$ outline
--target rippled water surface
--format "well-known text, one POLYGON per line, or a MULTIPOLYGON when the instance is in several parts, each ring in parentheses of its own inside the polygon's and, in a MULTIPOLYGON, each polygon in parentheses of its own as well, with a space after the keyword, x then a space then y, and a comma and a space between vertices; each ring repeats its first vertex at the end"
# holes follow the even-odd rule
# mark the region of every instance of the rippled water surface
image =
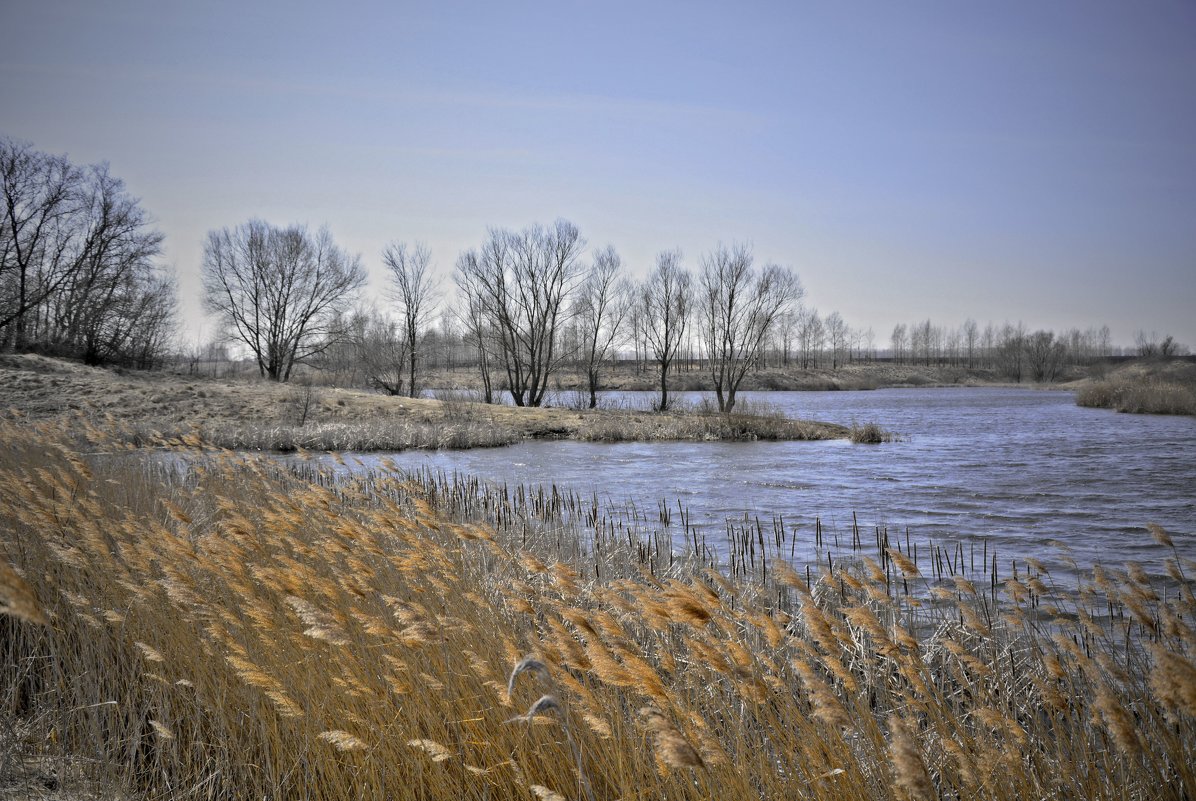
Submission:
MULTIPOLYGON (((573 442, 528 442, 507 448, 452 452, 407 452, 389 456, 404 468, 454 471, 510 484, 552 484, 619 505, 655 510, 662 499, 688 507, 692 523, 720 531, 728 518, 784 516, 786 527, 811 532, 817 517, 830 532, 849 530, 853 511, 862 527, 885 526, 923 541, 982 538, 1010 554, 1044 557, 1049 539, 1063 541, 1080 564, 1134 560, 1157 564, 1162 554, 1144 527, 1158 522, 1173 535, 1182 555, 1196 559, 1196 418, 1128 415, 1077 407, 1071 392, 978 388, 939 388, 844 392, 748 393, 749 400, 766 403, 792 416, 841 423, 876 422, 902 436, 900 442, 870 446, 845 442, 588 444, 573 442)), ((622 393, 627 403, 647 403, 635 393, 622 393)), ((360 456, 368 467, 382 456, 360 456)))

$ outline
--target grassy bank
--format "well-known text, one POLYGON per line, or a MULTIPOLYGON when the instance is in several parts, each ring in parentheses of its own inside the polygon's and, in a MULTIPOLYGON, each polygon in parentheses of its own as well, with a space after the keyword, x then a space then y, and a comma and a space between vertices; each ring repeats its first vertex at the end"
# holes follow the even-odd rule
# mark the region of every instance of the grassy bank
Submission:
POLYGON ((1077 386, 1076 403, 1081 406, 1113 409, 1120 412, 1142 414, 1196 415, 1196 364, 1185 361, 1143 361, 1120 368, 1104 378, 1087 381, 1077 386))
POLYGON ((744 532, 733 562, 712 570, 710 551, 695 536, 694 553, 675 553, 654 534, 637 535, 554 493, 508 495, 475 485, 384 475, 342 477, 296 472, 265 458, 212 456, 186 475, 118 454, 104 435, 9 424, 0 429, 0 561, 0 672, 0 711, 10 724, 4 764, 53 764, 145 798, 479 799, 748 798, 868 799, 1183 798, 1196 794, 1196 642, 1191 560, 1172 558, 1167 588, 1135 569, 1092 575, 1077 594, 1061 593, 1034 563, 1000 584, 995 573, 967 574, 963 557, 915 555, 878 537, 876 549, 801 574, 783 565, 786 531, 744 532), (566 521, 590 521, 593 539, 579 538, 566 521))
POLYGON ((632 409, 575 410, 560 408, 524 409, 473 402, 469 393, 443 393, 441 399, 415 399, 383 396, 361 391, 258 381, 205 379, 168 374, 104 370, 37 356, 0 356, 0 414, 16 414, 27 420, 52 420, 75 415, 104 418, 125 431, 129 440, 140 443, 194 436, 211 445, 233 449, 292 450, 402 450, 412 448, 461 448, 503 445, 526 439, 575 439, 585 441, 616 441, 802 439, 830 439, 847 437, 847 428, 830 424, 789 420, 769 410, 724 416, 699 408, 663 413, 632 409))
POLYGON ((1196 415, 1196 391, 1189 385, 1160 381, 1141 383, 1130 381, 1102 381, 1092 383, 1077 392, 1076 403, 1081 406, 1113 409, 1123 413, 1150 414, 1196 415))

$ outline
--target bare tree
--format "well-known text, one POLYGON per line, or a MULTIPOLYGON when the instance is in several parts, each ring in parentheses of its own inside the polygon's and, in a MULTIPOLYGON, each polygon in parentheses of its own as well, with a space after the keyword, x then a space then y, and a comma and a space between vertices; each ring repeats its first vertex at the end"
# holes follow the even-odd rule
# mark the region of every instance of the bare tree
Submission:
POLYGON ((58 290, 45 299, 41 337, 52 349, 80 356, 90 365, 120 360, 144 366, 155 354, 145 348, 160 338, 169 336, 173 321, 174 292, 172 279, 161 273, 153 260, 159 255, 163 236, 150 227, 148 216, 135 198, 128 195, 121 180, 110 175, 105 164, 87 169, 79 223, 87 228, 85 244, 58 290))
POLYGON ((866 330, 862 334, 866 350, 866 360, 870 362, 875 362, 876 358, 876 333, 871 326, 866 330))
POLYGON ((479 315, 477 330, 496 337, 510 392, 516 406, 541 406, 550 379, 568 355, 558 348, 562 326, 571 309, 569 301, 584 276, 579 257, 585 243, 575 225, 560 219, 552 227, 532 226, 520 232, 494 229, 480 252, 463 254, 457 263, 454 279, 469 299, 472 315, 479 315))
POLYGON ((1149 334, 1143 330, 1138 330, 1135 334, 1135 344, 1138 356, 1147 358, 1158 357, 1169 358, 1180 354, 1185 349, 1170 335, 1165 335, 1161 340, 1157 331, 1151 331, 1149 334))
POLYGON ((827 316, 824 321, 827 338, 829 343, 832 360, 832 369, 837 369, 844 359, 842 355, 848 341, 849 327, 840 314, 836 311, 827 316))
POLYGON ((963 345, 965 350, 968 368, 974 368, 980 339, 978 325, 974 319, 969 318, 963 325, 963 345))
POLYGON ((28 314, 67 281, 84 248, 86 229, 78 222, 85 203, 82 194, 83 172, 62 156, 53 156, 39 152, 28 143, 0 137, 0 199, 3 203, 3 219, 0 223, 0 334, 14 350, 25 348, 29 333, 27 319, 28 314))
POLYGON ((404 390, 404 374, 409 366, 409 341, 398 322, 374 309, 359 309, 348 319, 348 342, 362 377, 373 388, 391 396, 403 395, 404 390))
POLYGON ((792 356, 792 351, 798 328, 801 311, 800 307, 795 307, 784 312, 778 319, 777 333, 783 366, 788 367, 792 356))
POLYGON ((802 355, 802 369, 817 368, 817 358, 825 338, 825 327, 816 309, 810 308, 801 310, 798 328, 798 337, 799 345, 802 355))
POLYGON ((136 199, 128 194, 121 180, 111 175, 106 164, 80 169, 63 157, 39 153, 28 144, 0 138, 0 336, 0 342, 18 350, 33 346, 64 355, 77 356, 92 364, 113 361, 144 367, 163 356, 173 329, 175 302, 174 283, 155 263, 163 240, 136 199))
POLYGON ((328 348, 343 332, 340 313, 353 299, 353 294, 364 284, 366 276, 359 259, 337 247, 326 227, 313 236, 302 226, 278 228, 258 219, 235 228, 210 232, 205 246, 203 268, 205 308, 217 315, 228 328, 229 337, 246 345, 254 356, 261 375, 275 381, 288 381, 295 364, 328 348))
POLYGON ((702 259, 701 288, 701 334, 720 412, 730 412, 734 408, 738 389, 745 375, 759 360, 769 336, 779 317, 802 297, 803 291, 797 278, 791 271, 776 265, 768 265, 758 272, 753 268, 753 256, 746 246, 736 245, 729 249, 721 245, 702 259))
POLYGON ((960 355, 962 336, 958 329, 951 329, 940 335, 940 340, 944 345, 947 362, 951 364, 958 364, 960 355))
POLYGON ((1179 356, 1187 355, 1188 351, 1187 346, 1175 340, 1173 336, 1168 333, 1160 344, 1160 355, 1167 358, 1179 356))
POLYGON ((934 344, 935 330, 932 321, 928 319, 922 322, 910 324, 909 329, 909 349, 910 363, 916 363, 920 360, 925 365, 929 366, 931 362, 931 357, 934 350, 934 344))
POLYGON ((1039 330, 1024 338, 1025 360, 1034 381, 1054 381, 1058 376, 1063 366, 1067 350, 1063 342, 1056 340, 1053 331, 1039 330))
POLYGON ((609 246, 595 254, 593 265, 575 300, 575 315, 581 334, 580 350, 586 373, 589 392, 589 408, 597 407, 597 394, 600 368, 611 356, 631 309, 633 297, 631 286, 620 274, 622 262, 614 248, 609 246))
POLYGON ((417 397, 420 390, 417 380, 417 363, 421 358, 419 341, 421 332, 427 327, 435 310, 438 285, 429 272, 431 257, 430 250, 420 242, 409 249, 405 243, 393 243, 385 247, 383 260, 389 270, 395 291, 395 299, 399 304, 404 334, 407 344, 409 364, 408 391, 411 397, 417 397))
POLYGON ((1001 370, 1017 382, 1021 382, 1025 367, 1025 355, 1026 333, 1025 325, 1020 321, 1016 326, 1006 323, 1000 331, 995 356, 998 365, 1001 370))
POLYGON ((1094 335, 1095 340, 1096 354, 1099 358, 1107 358, 1111 356, 1113 351, 1111 339, 1111 332, 1108 325, 1103 325, 1094 335))
POLYGON ((498 361, 499 343, 488 307, 489 293, 483 283, 484 273, 479 263, 480 259, 477 251, 466 251, 458 257, 453 277, 462 297, 462 305, 458 312, 458 316, 464 328, 466 343, 475 349, 482 383, 485 403, 494 403, 492 371, 494 364, 498 361))
POLYGON ((177 290, 173 277, 155 272, 130 277, 108 302, 108 314, 91 316, 89 326, 84 330, 81 342, 84 358, 94 363, 119 362, 143 369, 155 367, 167 354, 176 332, 177 304, 177 290))
POLYGON ((643 304, 638 296, 633 299, 628 318, 630 329, 636 375, 640 374, 646 370, 647 351, 648 347, 644 333, 645 328, 643 304))
POLYGON ((894 363, 901 363, 908 347, 908 341, 907 326, 904 324, 896 324, 893 329, 890 338, 891 356, 894 363))
POLYGON ((439 359, 436 363, 451 370, 455 368, 459 353, 459 347, 464 339, 463 332, 459 326, 459 319, 456 310, 449 308, 441 311, 437 328, 440 347, 439 359))
POLYGON ((661 392, 658 410, 665 411, 669 406, 667 377, 669 368, 674 359, 685 336, 691 310, 693 290, 691 274, 681 266, 681 255, 679 250, 659 253, 656 266, 641 289, 640 299, 644 337, 660 366, 660 384, 661 392))

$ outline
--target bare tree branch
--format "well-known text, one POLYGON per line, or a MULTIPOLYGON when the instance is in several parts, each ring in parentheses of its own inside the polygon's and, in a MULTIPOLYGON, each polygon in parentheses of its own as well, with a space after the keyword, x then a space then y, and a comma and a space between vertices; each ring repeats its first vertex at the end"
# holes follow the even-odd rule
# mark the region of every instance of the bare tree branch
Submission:
POLYGON ((418 397, 420 387, 417 382, 417 364, 420 358, 419 336, 422 330, 426 328, 435 310, 438 289, 438 285, 429 272, 431 257, 430 249, 418 242, 410 250, 405 243, 393 243, 385 247, 383 260, 389 270, 403 322, 402 326, 409 362, 408 390, 411 397, 418 397))
POLYGON ((477 314, 476 329, 480 336, 493 343, 506 371, 507 386, 517 406, 538 406, 543 403, 550 375, 559 368, 566 357, 558 348, 561 329, 571 310, 569 303, 584 274, 579 258, 585 243, 575 225, 560 219, 552 227, 532 226, 517 233, 495 228, 479 252, 469 252, 458 259, 454 280, 466 295, 471 316, 477 314))
POLYGON ((667 374, 684 338, 690 316, 693 296, 692 277, 681 265, 680 251, 669 251, 658 254, 656 266, 640 290, 640 298, 642 334, 660 366, 660 384, 661 392, 658 407, 661 411, 667 410, 669 404, 667 374))
POLYGON ((359 257, 349 255, 334 244, 328 229, 322 229, 313 237, 302 227, 277 228, 259 220, 252 220, 237 228, 210 232, 205 247, 203 270, 205 306, 228 326, 230 337, 245 344, 253 353, 262 376, 278 381, 288 381, 295 364, 326 349, 342 334, 340 313, 366 280, 359 257))

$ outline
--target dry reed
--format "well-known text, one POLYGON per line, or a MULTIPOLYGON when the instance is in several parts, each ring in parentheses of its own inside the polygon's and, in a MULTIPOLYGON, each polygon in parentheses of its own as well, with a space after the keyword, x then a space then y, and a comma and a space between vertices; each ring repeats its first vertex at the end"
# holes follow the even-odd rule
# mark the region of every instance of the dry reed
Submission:
POLYGON ((708 558, 616 532, 581 541, 560 524, 567 504, 550 496, 514 497, 390 473, 340 475, 265 458, 179 448, 185 469, 120 452, 101 431, 5 425, 0 434, 0 716, 39 723, 22 755, 86 755, 92 771, 146 798, 566 798, 738 798, 877 799, 920 798, 1189 798, 1196 794, 1196 604, 1180 537, 1154 531, 1173 551, 1166 579, 1135 569, 1089 577, 1074 594, 1056 590, 1042 564, 990 585, 950 571, 881 542, 872 560, 842 558, 803 575, 763 548, 712 569, 708 558))

